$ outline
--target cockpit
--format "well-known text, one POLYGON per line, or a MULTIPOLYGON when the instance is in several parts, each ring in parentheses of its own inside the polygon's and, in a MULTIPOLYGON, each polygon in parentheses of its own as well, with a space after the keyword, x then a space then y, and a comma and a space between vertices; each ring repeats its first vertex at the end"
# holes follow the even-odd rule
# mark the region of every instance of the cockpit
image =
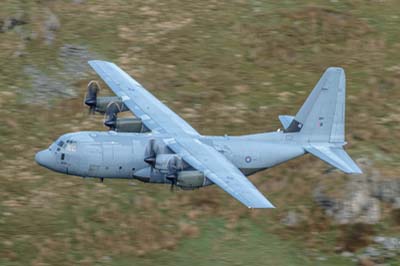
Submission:
POLYGON ((52 143, 48 149, 40 152, 36 154, 36 161, 41 165, 56 171, 64 173, 68 172, 68 168, 72 166, 71 164, 74 159, 72 159, 79 155, 76 153, 78 148, 78 141, 75 139, 79 138, 79 135, 75 133, 70 133, 62 136, 52 143))
POLYGON ((60 140, 56 141, 57 151, 59 151, 63 150, 67 152, 76 152, 77 148, 77 141, 75 141, 71 139, 66 140, 58 139, 60 140))

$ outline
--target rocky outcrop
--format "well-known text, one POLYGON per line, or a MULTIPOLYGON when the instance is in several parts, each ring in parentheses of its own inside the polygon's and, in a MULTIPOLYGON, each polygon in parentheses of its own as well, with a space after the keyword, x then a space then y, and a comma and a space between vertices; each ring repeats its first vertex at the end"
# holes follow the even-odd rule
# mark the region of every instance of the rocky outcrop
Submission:
POLYGON ((88 60, 98 59, 98 56, 90 51, 87 47, 78 45, 66 44, 60 48, 59 53, 59 60, 63 63, 63 68, 60 72, 61 74, 72 76, 71 79, 75 80, 83 78, 87 76, 90 69, 89 65, 87 63, 88 60))
POLYGON ((335 223, 340 224, 352 224, 356 223, 375 224, 381 220, 381 202, 390 203, 393 208, 398 208, 400 204, 400 180, 396 178, 389 180, 382 180, 380 173, 371 167, 371 162, 364 160, 359 160, 359 164, 361 164, 365 174, 352 176, 345 186, 337 189, 342 190, 342 196, 336 197, 328 195, 323 186, 318 186, 314 191, 313 197, 316 203, 322 208, 328 216, 332 217, 335 223))
POLYGON ((52 99, 60 97, 64 98, 68 98, 76 96, 77 94, 71 84, 60 77, 54 76, 43 71, 38 68, 31 66, 26 66, 24 69, 24 74, 30 77, 31 85, 31 90, 24 91, 25 96, 26 94, 25 100, 30 103, 36 104, 45 103, 52 99))
POLYGON ((289 227, 293 227, 297 226, 300 222, 304 220, 303 217, 296 212, 291 210, 287 214, 282 220, 281 218, 281 223, 289 227))
POLYGON ((86 47, 68 44, 61 47, 59 51, 59 61, 62 64, 56 65, 54 64, 49 71, 44 71, 40 68, 32 65, 25 66, 23 70, 24 74, 28 77, 31 82, 31 88, 21 90, 26 103, 40 104, 47 103, 53 99, 61 97, 62 98, 69 98, 77 96, 79 88, 76 87, 76 81, 87 77, 91 71, 86 61, 98 58, 95 54, 89 51, 86 47))
POLYGON ((22 18, 18 17, 11 17, 1 21, 0 22, 0 33, 3 32, 9 31, 18 26, 27 24, 26 20, 22 18))
POLYGON ((372 194, 375 197, 380 200, 384 202, 390 203, 396 208, 400 207, 399 205, 400 201, 400 180, 390 180, 386 181, 383 181, 376 184, 373 189, 372 194))
POLYGON ((377 199, 372 197, 369 188, 368 183, 361 179, 356 180, 351 180, 345 189, 344 196, 343 198, 333 198, 328 196, 324 193, 323 188, 319 187, 314 191, 314 200, 324 209, 326 214, 332 217, 335 223, 340 224, 347 224, 358 223, 375 224, 380 220, 381 212, 379 202, 377 199))
POLYGON ((47 45, 49 45, 53 44, 56 35, 55 34, 60 28, 61 25, 57 15, 56 15, 50 11, 48 11, 47 19, 44 21, 43 28, 44 36, 44 40, 47 45))
POLYGON ((363 260, 367 259, 375 264, 375 263, 379 264, 388 263, 395 261, 400 255, 400 238, 392 237, 377 236, 373 240, 374 243, 364 249, 358 257, 359 263, 363 260))

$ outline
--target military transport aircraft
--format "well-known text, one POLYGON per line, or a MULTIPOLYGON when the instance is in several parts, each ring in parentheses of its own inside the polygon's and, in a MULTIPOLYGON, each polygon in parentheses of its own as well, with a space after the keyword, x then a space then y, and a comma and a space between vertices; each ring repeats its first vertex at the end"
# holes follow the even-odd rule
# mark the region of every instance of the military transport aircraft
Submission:
POLYGON ((345 74, 342 68, 331 67, 327 69, 303 105, 295 116, 283 115, 279 117, 284 129, 275 132, 238 136, 203 136, 180 117, 155 97, 115 64, 103 61, 89 61, 90 65, 112 90, 118 96, 110 97, 97 97, 98 85, 95 81, 89 84, 85 102, 90 108, 90 112, 105 113, 105 124, 111 131, 96 131, 71 133, 63 135, 46 149, 37 153, 35 158, 38 164, 57 172, 84 177, 137 179, 144 182, 168 184, 186 189, 193 189, 215 184, 249 208, 275 208, 246 177, 259 171, 269 168, 300 156, 309 153, 348 174, 361 173, 360 169, 344 150, 345 140, 345 74), (135 114, 133 118, 118 118, 117 113, 128 110, 135 114))

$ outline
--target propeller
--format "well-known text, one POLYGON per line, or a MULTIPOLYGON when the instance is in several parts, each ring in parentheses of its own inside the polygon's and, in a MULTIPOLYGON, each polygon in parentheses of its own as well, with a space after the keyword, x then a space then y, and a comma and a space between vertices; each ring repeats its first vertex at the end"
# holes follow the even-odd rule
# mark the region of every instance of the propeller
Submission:
POLYGON ((145 159, 143 160, 151 166, 154 167, 156 160, 155 139, 150 139, 148 144, 146 148, 145 155, 145 159))
POLYGON ((97 99, 97 95, 100 90, 100 87, 97 81, 92 80, 92 81, 89 82, 85 96, 84 102, 88 107, 89 105, 89 114, 94 114, 96 109, 97 99))
POLYGON ((170 181, 171 182, 170 191, 173 191, 177 183, 178 171, 179 170, 181 169, 180 160, 177 156, 174 156, 170 159, 168 163, 168 173, 166 177, 166 179, 170 181))
POLYGON ((121 103, 114 101, 108 104, 105 112, 104 125, 110 128, 110 130, 115 130, 115 129, 117 125, 117 115, 122 109, 121 103))
POLYGON ((177 183, 178 171, 182 170, 183 166, 182 161, 177 155, 169 154, 165 154, 165 150, 164 150, 162 145, 158 146, 155 139, 150 139, 146 148, 144 156, 144 161, 151 166, 151 174, 158 163, 157 158, 157 154, 159 154, 161 162, 160 163, 162 166, 162 162, 167 159, 169 161, 165 161, 167 164, 165 168, 163 167, 164 170, 167 170, 166 177, 171 183, 171 191, 173 191, 177 183))

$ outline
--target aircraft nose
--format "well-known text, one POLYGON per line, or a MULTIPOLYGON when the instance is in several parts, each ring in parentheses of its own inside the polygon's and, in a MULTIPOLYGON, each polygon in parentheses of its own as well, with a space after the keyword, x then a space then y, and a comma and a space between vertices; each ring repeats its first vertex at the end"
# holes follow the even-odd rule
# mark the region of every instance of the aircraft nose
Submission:
POLYGON ((51 167, 53 163, 54 159, 50 151, 48 150, 43 150, 36 153, 35 158, 35 159, 38 164, 47 168, 51 168, 51 167))

